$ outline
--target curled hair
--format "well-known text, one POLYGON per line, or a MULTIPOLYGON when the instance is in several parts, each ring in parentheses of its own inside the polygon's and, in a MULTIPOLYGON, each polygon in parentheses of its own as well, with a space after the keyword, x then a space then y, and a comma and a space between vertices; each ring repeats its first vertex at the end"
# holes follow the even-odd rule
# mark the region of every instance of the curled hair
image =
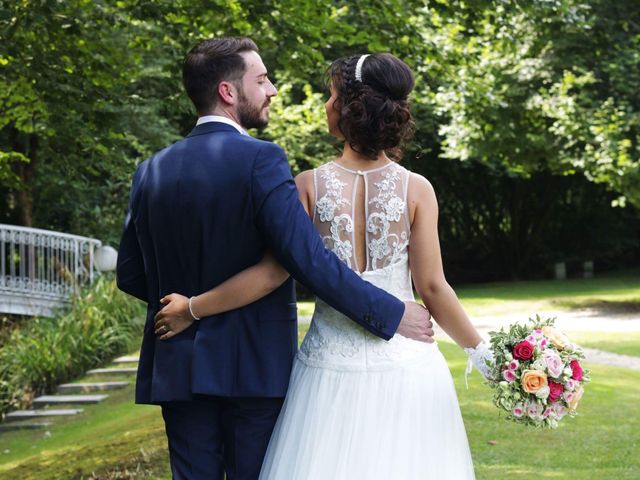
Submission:
POLYGON ((389 53, 370 54, 362 64, 361 81, 356 80, 355 75, 356 64, 361 55, 341 58, 333 62, 328 71, 331 83, 337 92, 337 98, 332 107, 339 113, 338 127, 346 142, 356 151, 373 160, 383 151, 396 161, 401 158, 403 144, 412 137, 415 126, 409 107, 408 96, 413 89, 415 82, 411 69, 401 60, 389 53))

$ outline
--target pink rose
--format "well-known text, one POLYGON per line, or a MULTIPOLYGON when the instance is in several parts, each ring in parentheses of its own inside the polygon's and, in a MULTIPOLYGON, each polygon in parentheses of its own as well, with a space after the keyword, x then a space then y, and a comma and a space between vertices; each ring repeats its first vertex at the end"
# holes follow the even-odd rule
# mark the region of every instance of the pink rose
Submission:
POLYGON ((523 404, 521 403, 517 403, 513 409, 512 412, 513 415, 518 418, 522 417, 524 413, 523 404))
POLYGON ((570 362, 570 366, 573 373, 572 372, 572 377, 574 380, 581 381, 583 378, 583 370, 581 366, 577 360, 573 360, 570 362))
POLYGON ((543 406, 540 404, 536 402, 532 401, 530 401, 527 406, 527 414, 531 419, 536 420, 540 420, 542 417, 543 410, 543 406))
POLYGON ((543 359, 547 367, 549 373, 551 377, 559 378, 564 368, 564 365, 559 355, 554 351, 550 349, 546 349, 543 353, 543 359))
POLYGON ((579 383, 579 382, 576 381, 572 379, 568 379, 565 383, 565 389, 570 391, 574 390, 579 383))
POLYGON ((564 406, 561 402, 557 402, 552 405, 552 407, 554 412, 558 420, 560 420, 567 414, 568 410, 566 406, 564 406))
POLYGON ((546 338, 542 338, 539 343, 540 348, 543 349, 547 346, 548 342, 546 338))
POLYGON ((562 384, 556 382, 550 381, 549 380, 548 384, 550 391, 549 396, 548 398, 551 403, 556 402, 562 395, 564 389, 562 384))
POLYGON ((503 377, 507 382, 511 382, 515 381, 517 377, 514 371, 508 369, 503 371, 503 377))
POLYGON ((513 356, 518 359, 524 360, 528 360, 533 357, 534 347, 531 343, 525 340, 516 344, 513 350, 513 356))
POLYGON ((516 371, 519 366, 519 362, 516 360, 512 360, 508 365, 508 369, 511 370, 516 371))

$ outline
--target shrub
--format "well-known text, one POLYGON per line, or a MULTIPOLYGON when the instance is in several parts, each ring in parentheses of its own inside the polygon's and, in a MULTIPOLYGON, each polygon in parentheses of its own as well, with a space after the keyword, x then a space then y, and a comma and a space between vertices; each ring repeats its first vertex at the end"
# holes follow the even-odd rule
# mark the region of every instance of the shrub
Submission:
POLYGON ((58 384, 72 379, 116 356, 137 347, 144 324, 144 305, 119 291, 112 277, 102 276, 89 288, 78 294, 73 300, 70 308, 54 318, 34 318, 23 327, 14 329, 7 340, 0 348, 0 413, 28 405, 33 396, 52 392, 58 384))

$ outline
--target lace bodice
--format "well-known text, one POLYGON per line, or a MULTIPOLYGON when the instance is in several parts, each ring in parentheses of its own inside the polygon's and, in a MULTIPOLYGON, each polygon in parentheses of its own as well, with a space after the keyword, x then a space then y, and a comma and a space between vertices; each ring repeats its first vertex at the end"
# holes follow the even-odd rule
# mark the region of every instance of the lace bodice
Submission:
MULTIPOLYGON (((365 244, 366 266, 360 274, 362 278, 403 300, 414 300, 408 261, 410 226, 407 204, 407 194, 410 172, 394 162, 375 169, 364 171, 349 170, 332 161, 314 170, 314 184, 315 196, 313 222, 321 236, 326 247, 332 251, 353 270, 358 271, 357 245, 365 244), (358 232, 356 222, 358 209, 364 212, 364 232, 358 232)), ((433 345, 415 341, 396 335, 388 342, 375 336, 319 299, 316 299, 316 307, 309 331, 300 348, 299 358, 308 363, 342 369, 364 369, 392 367, 402 361, 409 361, 432 351, 433 345)))
POLYGON ((365 271, 372 271, 406 260, 410 232, 408 215, 406 207, 409 172, 394 162, 369 171, 351 171, 332 161, 314 171, 315 204, 314 215, 314 223, 323 239, 326 247, 331 250, 353 270, 357 270, 355 221, 357 208, 362 206, 356 204, 356 192, 364 188, 364 205, 366 264, 365 271))

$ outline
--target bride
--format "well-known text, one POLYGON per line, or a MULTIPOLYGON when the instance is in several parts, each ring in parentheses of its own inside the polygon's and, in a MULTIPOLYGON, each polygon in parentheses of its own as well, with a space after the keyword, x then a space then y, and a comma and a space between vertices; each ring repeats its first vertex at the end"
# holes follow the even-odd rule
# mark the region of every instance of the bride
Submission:
MULTIPOLYGON (((474 478, 472 459, 450 372, 436 343, 418 342, 396 334, 390 341, 379 339, 317 298, 313 319, 294 362, 286 399, 271 439, 259 478, 263 480, 388 480, 439 479, 461 480, 474 478)), ((443 271, 437 228, 438 205, 434 191, 427 179, 396 164, 400 145, 411 136, 414 126, 407 99, 415 83, 410 67, 389 53, 341 57, 330 66, 331 96, 325 105, 330 134, 345 142, 341 156, 318 168, 301 173, 296 179, 301 202, 312 219, 326 246, 363 278, 403 300, 414 300, 412 282, 436 321, 453 340, 465 349, 478 370, 487 377, 492 355, 463 310, 443 271)), ((194 317, 209 316, 251 303, 279 286, 289 275, 270 254, 260 263, 240 273, 215 288, 190 299, 174 293, 162 299, 165 306, 157 316, 156 333, 163 339, 169 338, 190 325, 194 317)))

